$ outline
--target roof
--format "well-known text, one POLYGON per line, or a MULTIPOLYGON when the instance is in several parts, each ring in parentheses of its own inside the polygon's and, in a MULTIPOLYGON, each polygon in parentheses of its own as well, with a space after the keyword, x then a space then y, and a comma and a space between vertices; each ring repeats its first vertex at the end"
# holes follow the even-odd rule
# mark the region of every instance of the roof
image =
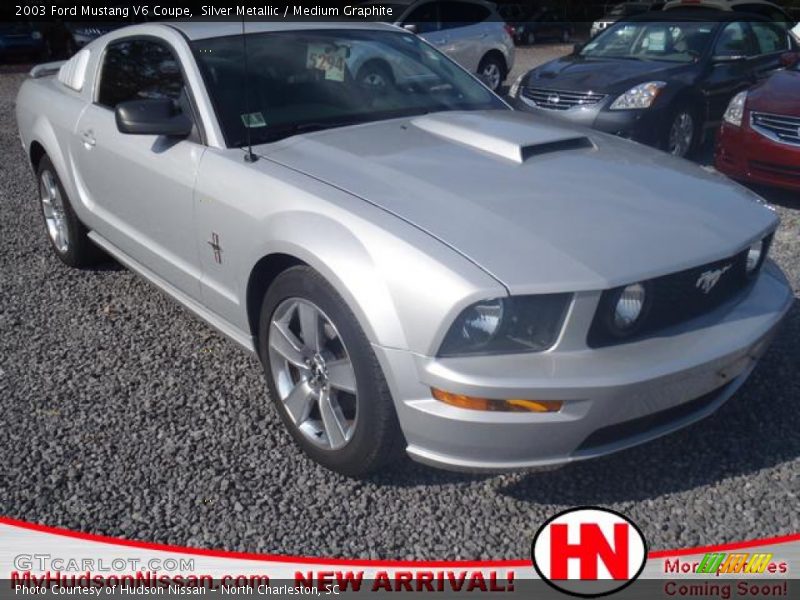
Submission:
MULTIPOLYGON (((354 20, 350 21, 282 21, 268 22, 260 21, 248 22, 244 24, 246 33, 259 33, 266 32, 312 30, 318 29, 373 30, 401 31, 397 27, 385 23, 354 20)), ((206 21, 173 21, 162 23, 182 32, 188 39, 193 40, 240 35, 242 35, 243 21, 224 21, 220 22, 206 21)))

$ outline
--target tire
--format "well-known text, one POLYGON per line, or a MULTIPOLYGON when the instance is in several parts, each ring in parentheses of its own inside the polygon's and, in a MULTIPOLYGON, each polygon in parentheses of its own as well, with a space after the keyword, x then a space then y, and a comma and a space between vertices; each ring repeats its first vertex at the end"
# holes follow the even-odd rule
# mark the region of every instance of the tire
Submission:
POLYGON ((385 378, 367 338, 345 301, 321 275, 307 266, 294 266, 279 275, 267 291, 260 311, 258 348, 266 376, 268 392, 284 424, 297 445, 313 460, 331 470, 350 477, 363 477, 400 457, 404 444, 393 402, 385 378), (315 328, 319 331, 316 337, 309 333, 315 328))
POLYGON ((385 91, 394 84, 394 78, 390 68, 386 65, 380 62, 372 61, 362 66, 357 73, 356 80, 358 84, 378 92, 385 91))
POLYGON ((687 104, 679 104, 672 112, 662 136, 661 148, 676 157, 686 158, 690 157, 698 146, 700 125, 696 112, 687 104))
POLYGON ((48 156, 43 156, 40 161, 37 170, 37 190, 46 233, 51 246, 57 257, 66 265, 77 268, 89 267, 105 259, 105 254, 88 239, 88 230, 80 221, 75 212, 52 163, 48 156))
POLYGON ((500 88, 506 76, 506 67, 503 59, 493 54, 487 54, 480 62, 478 69, 478 74, 482 76, 486 79, 487 84, 493 91, 497 92, 500 88))

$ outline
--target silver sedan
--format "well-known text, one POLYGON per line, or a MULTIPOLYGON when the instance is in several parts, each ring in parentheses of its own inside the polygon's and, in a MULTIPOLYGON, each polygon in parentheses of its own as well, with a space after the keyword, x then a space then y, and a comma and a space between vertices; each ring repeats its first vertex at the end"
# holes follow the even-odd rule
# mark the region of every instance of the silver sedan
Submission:
POLYGON ((605 134, 516 113, 479 81, 415 35, 390 25, 265 23, 249 26, 244 40, 238 23, 188 23, 135 25, 96 39, 66 64, 38 67, 20 91, 16 108, 21 138, 38 178, 43 218, 55 254, 77 268, 102 258, 101 248, 261 359, 271 399, 298 446, 316 461, 341 473, 359 477, 391 462, 402 450, 418 461, 444 468, 494 471, 548 466, 603 455, 666 434, 712 413, 744 383, 794 298, 783 275, 767 254, 779 220, 756 194, 684 161, 605 134), (366 55, 384 60, 387 75, 379 86, 355 75, 350 64, 366 55))

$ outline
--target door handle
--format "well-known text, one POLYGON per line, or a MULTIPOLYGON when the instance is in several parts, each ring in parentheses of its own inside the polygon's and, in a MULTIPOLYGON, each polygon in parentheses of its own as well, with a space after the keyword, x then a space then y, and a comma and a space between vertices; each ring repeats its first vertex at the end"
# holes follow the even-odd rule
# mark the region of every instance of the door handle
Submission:
POLYGON ((434 41, 438 45, 444 45, 448 43, 448 39, 446 38, 442 38, 434 41))
POLYGON ((84 146, 88 149, 96 145, 96 140, 92 130, 88 130, 81 132, 81 136, 84 146))

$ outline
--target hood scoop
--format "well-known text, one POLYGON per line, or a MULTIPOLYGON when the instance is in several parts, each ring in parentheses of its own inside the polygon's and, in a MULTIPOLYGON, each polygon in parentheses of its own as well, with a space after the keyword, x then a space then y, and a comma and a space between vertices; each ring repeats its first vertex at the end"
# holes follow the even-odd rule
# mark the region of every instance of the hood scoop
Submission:
POLYGON ((577 135, 568 129, 544 123, 522 121, 511 111, 492 111, 490 118, 483 112, 448 112, 414 118, 410 123, 415 127, 438 137, 482 151, 520 164, 533 157, 555 152, 596 148, 587 136, 577 135))

